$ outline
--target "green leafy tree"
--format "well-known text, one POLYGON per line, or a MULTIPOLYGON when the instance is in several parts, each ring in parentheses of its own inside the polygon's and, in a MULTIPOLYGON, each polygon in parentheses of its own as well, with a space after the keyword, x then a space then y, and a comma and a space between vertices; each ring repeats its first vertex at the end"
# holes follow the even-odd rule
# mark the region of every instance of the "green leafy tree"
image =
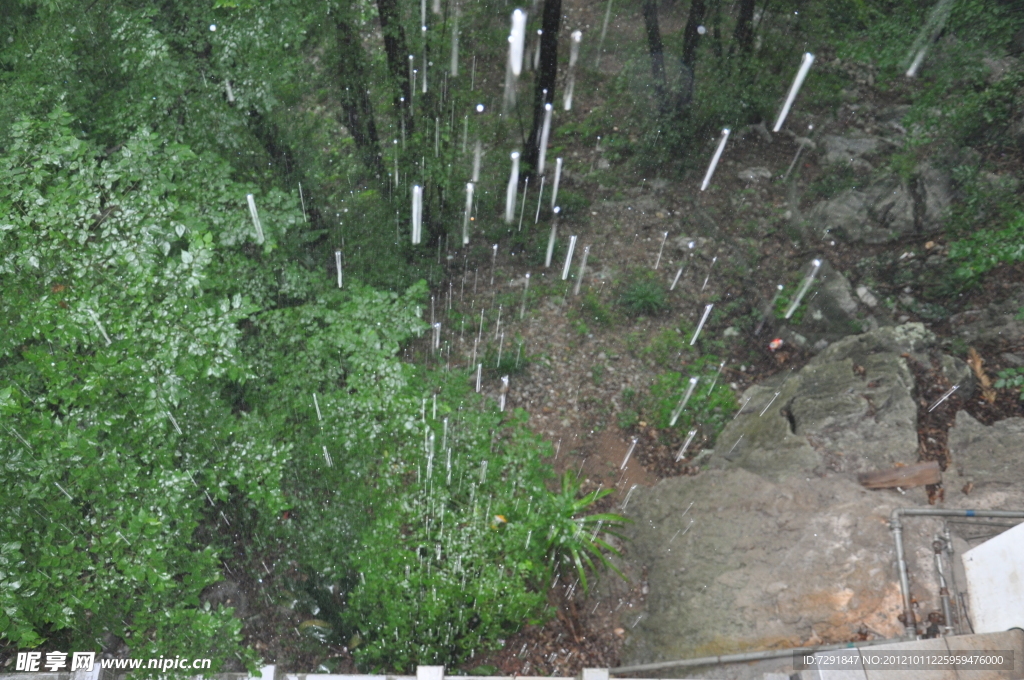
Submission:
MULTIPOLYGON (((259 420, 235 417, 216 389, 217 380, 243 378, 247 371, 238 358, 236 324, 253 310, 242 295, 220 296, 203 289, 219 249, 239 243, 256 249, 244 202, 246 187, 229 180, 226 167, 199 160, 186 147, 165 143, 143 131, 107 156, 70 132, 70 117, 59 109, 44 120, 15 123, 11 146, 0 167, 0 267, 4 289, 0 309, 6 325, 0 340, 0 410, 3 416, 2 522, 0 636, 21 647, 31 647, 56 634, 82 649, 97 648, 106 631, 125 639, 135 656, 175 655, 186 649, 204 649, 219 664, 237 651, 240 623, 226 611, 210 611, 199 604, 200 589, 219 578, 217 552, 193 539, 196 528, 213 514, 207 505, 239 496, 272 512, 283 503, 277 489, 288 446, 269 441, 259 420)), ((267 207, 261 216, 268 229, 263 251, 269 253, 290 216, 267 207)))

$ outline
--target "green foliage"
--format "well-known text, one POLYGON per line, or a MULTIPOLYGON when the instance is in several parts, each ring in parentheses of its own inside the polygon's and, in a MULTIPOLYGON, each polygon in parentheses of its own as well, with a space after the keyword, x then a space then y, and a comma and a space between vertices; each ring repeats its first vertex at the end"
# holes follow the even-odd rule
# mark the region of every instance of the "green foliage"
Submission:
POLYGON ((1000 265, 1024 261, 1024 211, 1019 211, 1002 228, 992 229, 983 229, 951 243, 949 247, 949 261, 955 265, 953 275, 958 281, 968 284, 975 283, 982 274, 1000 265))
MULTIPOLYGON (((363 642, 353 653, 361 667, 407 669, 421 662, 454 665, 468 659, 473 652, 496 648, 498 639, 516 631, 525 621, 545 615, 545 588, 541 586, 546 547, 537 538, 554 517, 539 464, 540 441, 525 429, 526 414, 519 412, 503 427, 498 413, 473 410, 465 414, 451 452, 424 453, 423 436, 418 435, 419 445, 406 447, 389 455, 384 463, 390 472, 376 483, 382 486, 368 530, 354 543, 336 547, 337 558, 358 578, 343 615, 345 625, 358 633, 363 642), (491 451, 491 427, 501 434, 501 451, 491 451)), ((438 430, 440 423, 429 422, 427 429, 438 430)))
POLYGON ((795 326, 801 323, 808 308, 809 301, 813 298, 817 286, 816 282, 812 284, 801 300, 800 303, 790 318, 786 320, 786 315, 793 302, 792 297, 799 289, 802 284, 802 279, 793 278, 790 283, 776 298, 773 310, 776 319, 780 320, 784 320, 795 326))
POLYGON ((672 417, 689 387, 691 378, 698 378, 697 386, 673 427, 683 431, 696 427, 712 442, 729 420, 737 407, 735 396, 730 387, 718 376, 720 360, 712 355, 705 355, 689 364, 683 372, 667 372, 657 376, 644 405, 646 420, 659 429, 669 428, 672 417))
POLYGON ((1020 399, 1024 401, 1024 366, 1004 369, 999 371, 997 380, 994 382, 994 386, 1001 389, 1006 388, 1018 389, 1020 399))
POLYGON ((589 200, 583 195, 573 191, 560 188, 558 198, 558 202, 561 216, 567 218, 578 217, 584 215, 590 206, 589 200))
POLYGON ((579 313, 582 318, 599 326, 607 327, 612 325, 614 321, 614 315, 612 310, 607 304, 603 302, 598 294, 592 290, 588 290, 583 296, 580 312, 579 313))
POLYGON ((609 561, 605 553, 621 556, 620 552, 598 536, 602 532, 623 540, 623 537, 611 530, 633 521, 615 513, 598 513, 577 517, 603 497, 614 492, 610 489, 599 489, 579 498, 579 481, 574 470, 567 470, 562 477, 561 494, 550 498, 554 517, 545 539, 548 575, 559 573, 566 564, 575 569, 584 593, 589 591, 585 566, 593 573, 597 573, 591 556, 624 579, 628 581, 619 569, 609 561))
POLYGON ((847 189, 855 188, 860 181, 852 167, 847 164, 838 166, 825 172, 811 183, 807 190, 809 194, 819 200, 831 199, 847 189))
POLYGON ((489 344, 482 360, 484 368, 488 375, 495 377, 520 374, 526 371, 532 362, 532 356, 522 353, 522 338, 506 338, 505 342, 501 349, 500 357, 498 351, 499 347, 493 344, 489 344))
POLYGON ((627 431, 633 428, 638 424, 640 416, 638 412, 632 408, 626 408, 618 412, 616 417, 616 421, 619 428, 624 431, 627 431))
POLYGON ((5 587, 0 590, 0 630, 5 638, 25 648, 40 644, 53 632, 70 631, 72 647, 91 648, 104 630, 125 639, 136 656, 172 656, 185 647, 200 649, 214 660, 213 671, 237 650, 241 624, 226 611, 203 610, 197 597, 204 586, 218 579, 218 553, 212 546, 193 543, 193 532, 214 519, 207 502, 245 502, 271 515, 284 505, 278 486, 290 445, 268 438, 264 423, 234 416, 217 394, 219 382, 242 380, 251 374, 238 352, 238 324, 255 310, 242 291, 216 290, 213 266, 239 244, 268 255, 296 216, 285 199, 260 200, 267 242, 256 247, 244 195, 253 188, 230 181, 227 168, 143 131, 107 157, 69 131, 70 117, 60 109, 40 120, 21 120, 12 127, 12 143, 0 166, 0 271, 9 288, 0 303, 6 331, 0 350, 0 375, 5 386, 0 406, 9 437, 6 465, 0 473, 0 506, 9 509, 0 532, 5 587))
POLYGON ((680 360, 687 354, 690 348, 681 335, 682 331, 677 328, 665 328, 652 338, 650 342, 641 352, 644 357, 652 361, 657 367, 666 368, 680 360))
POLYGON ((637 269, 628 273, 624 280, 619 287, 617 303, 626 314, 635 317, 643 315, 652 316, 658 315, 668 310, 668 304, 664 284, 659 276, 650 269, 637 269))

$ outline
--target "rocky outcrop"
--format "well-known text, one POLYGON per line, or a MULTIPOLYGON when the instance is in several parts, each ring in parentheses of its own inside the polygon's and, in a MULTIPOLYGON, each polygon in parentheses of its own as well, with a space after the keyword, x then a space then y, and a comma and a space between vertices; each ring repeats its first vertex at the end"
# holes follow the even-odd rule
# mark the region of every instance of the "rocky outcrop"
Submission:
POLYGON ((962 498, 960 504, 966 507, 978 507, 982 505, 995 509, 1002 507, 1013 509, 1024 507, 1024 451, 1021 446, 1024 441, 1024 418, 1010 418, 986 427, 964 411, 959 411, 954 426, 949 430, 948 437, 950 468, 947 472, 947 485, 951 487, 949 493, 952 498, 962 498), (967 488, 968 494, 955 493, 967 488))
POLYGON ((1020 286, 1004 300, 991 303, 985 307, 956 314, 949 319, 950 327, 957 336, 966 342, 997 342, 1009 344, 1017 344, 1024 340, 1024 286, 1020 286))
MULTIPOLYGON (((865 635, 886 638, 902 635, 901 600, 888 517, 895 507, 928 506, 925 489, 868 491, 851 474, 858 469, 887 467, 917 460, 916 415, 913 378, 903 354, 926 362, 937 341, 921 324, 905 324, 842 339, 822 351, 801 370, 746 390, 742 411, 719 437, 713 468, 693 477, 672 477, 633 494, 627 514, 636 522, 628 527, 628 562, 634 574, 646 571, 646 610, 623 615, 627 639, 622 663, 637 664, 742 651, 846 641, 865 635)), ((987 427, 961 411, 949 435, 951 466, 944 474, 947 508, 1024 508, 1024 465, 1019 443, 1024 439, 1024 419, 1014 418, 987 427)), ((937 518, 917 517, 904 523, 904 544, 918 621, 940 608, 931 544, 942 523, 937 518)), ((961 362, 945 356, 940 363, 950 380, 968 385, 969 369, 961 362)), ((955 549, 961 554, 975 537, 951 524, 955 549)))
MULTIPOLYGON (((909 501, 895 492, 868 491, 846 478, 769 480, 745 470, 736 469, 668 479, 631 501, 630 560, 646 566, 649 592, 643 616, 632 615, 623 663, 632 664, 849 639, 866 630, 882 637, 897 637, 903 630, 897 618, 902 606, 894 565, 894 550, 886 521, 892 509, 909 501)), ((931 587, 928 550, 918 556, 916 546, 929 546, 936 522, 908 524, 911 569, 921 574, 922 600, 931 587)), ((917 503, 926 503, 922 489, 912 494, 917 503)))
POLYGON ((952 200, 951 188, 949 175, 927 164, 920 164, 910 179, 905 181, 895 176, 887 177, 876 181, 863 188, 847 189, 834 198, 817 203, 806 215, 810 229, 822 238, 831 237, 850 242, 885 243, 912 235, 934 233, 941 229, 943 219, 952 200))
POLYGON ((901 353, 915 354, 927 361, 925 350, 934 344, 936 338, 920 324, 906 324, 846 338, 829 346, 797 373, 779 376, 747 390, 741 400, 744 408, 720 435, 716 449, 726 462, 773 479, 827 472, 853 473, 916 461, 918 449, 914 379, 901 353))
POLYGON ((885 309, 877 307, 877 300, 865 289, 867 296, 854 294, 852 287, 848 280, 826 260, 821 260, 816 286, 806 300, 807 310, 801 315, 798 323, 782 322, 776 334, 787 342, 805 349, 820 350, 837 340, 850 335, 874 330, 885 325, 893 325, 885 309))

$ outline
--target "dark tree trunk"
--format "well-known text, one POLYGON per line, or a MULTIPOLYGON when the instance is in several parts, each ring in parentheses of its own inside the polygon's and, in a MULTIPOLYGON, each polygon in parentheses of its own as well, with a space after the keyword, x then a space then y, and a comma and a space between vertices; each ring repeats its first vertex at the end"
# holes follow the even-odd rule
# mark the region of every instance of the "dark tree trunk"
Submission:
POLYGON ((683 49, 683 55, 682 60, 684 65, 693 73, 696 60, 696 52, 700 38, 698 27, 703 23, 706 11, 706 6, 704 0, 692 0, 686 27, 684 32, 683 49))
POLYGON ((753 18, 755 6, 755 0, 739 0, 739 15, 734 32, 734 38, 742 54, 751 54, 753 47, 753 18))
POLYGON ((398 87, 398 92, 394 99, 395 108, 404 122, 408 133, 412 133, 413 125, 411 114, 411 85, 408 73, 408 50, 396 0, 377 0, 378 13, 384 41, 386 58, 391 75, 398 87))
POLYGON ((558 35, 561 23, 561 0, 545 0, 542 17, 542 26, 540 64, 539 71, 535 78, 535 88, 533 126, 524 153, 525 176, 532 176, 536 169, 539 157, 539 144, 544 118, 545 104, 554 102, 554 91, 557 73, 557 65, 558 35))
POLYGON ((660 33, 658 18, 658 9, 657 0, 643 0, 643 14, 647 37, 651 62, 652 77, 659 110, 663 113, 667 112, 668 106, 666 98, 666 82, 664 60, 664 48, 660 33))
POLYGON ((335 24, 339 51, 338 80, 339 93, 344 115, 344 123, 352 136, 362 161, 368 170, 379 179, 383 179, 385 175, 371 101, 369 97, 366 73, 365 57, 359 36, 353 25, 335 13, 335 24))

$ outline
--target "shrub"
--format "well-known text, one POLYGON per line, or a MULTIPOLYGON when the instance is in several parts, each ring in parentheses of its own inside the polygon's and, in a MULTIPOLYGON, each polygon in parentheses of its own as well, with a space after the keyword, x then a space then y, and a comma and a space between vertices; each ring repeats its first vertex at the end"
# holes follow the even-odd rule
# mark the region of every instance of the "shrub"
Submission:
POLYGON ((654 316, 665 312, 668 308, 664 284, 654 271, 646 269, 638 269, 630 272, 625 281, 621 285, 619 289, 618 303, 627 314, 634 317, 643 315, 654 316))
POLYGON ((674 426, 681 431, 697 428, 712 442, 732 415, 737 406, 735 395, 719 374, 720 359, 713 355, 705 355, 688 365, 683 372, 667 372, 660 375, 654 381, 644 407, 647 421, 660 429, 669 429, 672 417, 689 387, 691 378, 698 378, 698 383, 685 408, 679 415, 674 426))

